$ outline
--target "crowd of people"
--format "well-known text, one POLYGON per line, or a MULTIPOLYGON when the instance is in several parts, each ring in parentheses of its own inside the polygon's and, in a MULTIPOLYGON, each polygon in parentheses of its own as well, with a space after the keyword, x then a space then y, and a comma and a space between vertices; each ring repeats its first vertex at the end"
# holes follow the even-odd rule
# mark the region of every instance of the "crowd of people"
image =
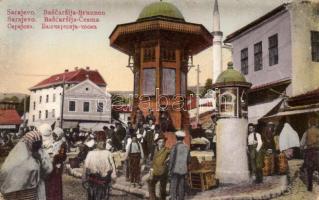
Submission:
MULTIPOLYGON (((141 175, 148 174, 147 183, 151 200, 156 200, 155 184, 160 183, 160 199, 166 199, 166 189, 168 182, 170 186, 170 193, 171 199, 184 199, 185 190, 187 183, 186 178, 190 161, 190 149, 183 141, 186 133, 182 130, 175 130, 167 113, 161 113, 159 123, 155 125, 156 119, 151 109, 146 117, 139 109, 134 119, 134 124, 129 122, 125 127, 120 122, 95 132, 77 129, 63 129, 44 124, 36 128, 32 127, 19 134, 20 138, 11 134, 0 134, 0 144, 13 147, 2 166, 0 173, 0 191, 6 199, 16 199, 18 195, 34 196, 34 199, 49 200, 63 200, 62 174, 67 158, 67 153, 76 148, 80 149, 75 159, 79 166, 83 166, 83 173, 82 180, 83 186, 87 191, 87 200, 102 200, 107 196, 113 180, 117 178, 119 174, 123 173, 127 181, 134 187, 142 187, 141 175), (114 161, 113 152, 120 152, 124 154, 124 170, 120 172, 114 161), (163 133, 174 132, 176 137, 176 144, 170 149, 165 146, 166 138, 163 133), (13 141, 17 141, 15 146, 13 141)), ((266 155, 276 157, 280 154, 285 154, 286 158, 291 158, 291 149, 297 147, 304 151, 305 159, 303 168, 307 172, 308 184, 308 191, 312 190, 313 173, 319 167, 319 132, 317 119, 311 118, 309 122, 309 127, 299 142, 299 137, 291 136, 292 128, 288 123, 284 123, 280 132, 271 121, 260 132, 254 124, 248 124, 247 149, 250 169, 255 178, 256 183, 261 183, 263 179, 263 171, 266 155)), ((205 130, 200 127, 193 131, 195 137, 205 137, 205 130)), ((216 153, 216 134, 213 133, 211 149, 216 153)), ((216 125, 216 118, 212 117, 215 125, 216 125)), ((270 167, 274 169, 275 162, 270 167)))
POLYGON ((315 171, 319 171, 319 136, 318 119, 314 117, 310 117, 308 121, 308 127, 300 140, 298 134, 285 119, 282 122, 281 127, 276 125, 270 121, 262 131, 258 134, 256 125, 252 124, 248 124, 248 153, 250 170, 255 177, 255 182, 260 184, 263 180, 263 177, 266 162, 267 157, 272 160, 270 166, 266 166, 269 170, 269 175, 286 173, 288 169, 288 165, 287 160, 296 157, 303 157, 299 154, 303 154, 304 162, 300 170, 305 172, 307 181, 306 182, 308 191, 312 191, 313 187, 313 175, 315 171), (283 164, 287 166, 281 168, 285 171, 281 171, 280 165, 283 164), (283 160, 279 159, 283 158, 283 160))
MULTIPOLYGON (((187 173, 187 166, 190 161, 190 150, 183 142, 186 133, 180 130, 176 132, 177 144, 171 150, 164 146, 166 139, 163 133, 169 131, 176 131, 173 127, 170 119, 166 113, 161 114, 159 124, 155 124, 156 119, 151 109, 145 118, 139 109, 135 119, 135 125, 129 122, 125 128, 120 122, 108 127, 106 125, 101 131, 85 131, 78 128, 72 129, 62 129, 58 127, 54 128, 47 124, 43 124, 38 127, 32 127, 27 129, 19 135, 18 141, 16 145, 11 145, 12 149, 3 164, 0 173, 0 192, 4 195, 5 199, 12 199, 27 197, 32 199, 51 200, 58 200, 63 198, 62 176, 67 157, 67 153, 72 151, 77 148, 80 150, 76 157, 79 166, 83 166, 83 173, 82 180, 83 186, 87 191, 87 198, 90 200, 102 200, 107 196, 108 190, 112 182, 119 174, 118 168, 115 164, 112 152, 120 152, 124 154, 124 173, 126 177, 126 181, 130 182, 132 187, 142 187, 141 177, 143 172, 148 174, 148 179, 147 183, 150 193, 150 199, 156 199, 155 190, 156 183, 160 181, 161 189, 161 199, 166 199, 166 186, 170 179, 170 191, 176 191, 170 194, 175 194, 175 198, 183 199, 184 193, 185 176, 187 173), (18 182, 14 181, 20 178, 24 179, 18 182)), ((3 145, 8 145, 11 138, 4 134, 2 134, 3 145)))

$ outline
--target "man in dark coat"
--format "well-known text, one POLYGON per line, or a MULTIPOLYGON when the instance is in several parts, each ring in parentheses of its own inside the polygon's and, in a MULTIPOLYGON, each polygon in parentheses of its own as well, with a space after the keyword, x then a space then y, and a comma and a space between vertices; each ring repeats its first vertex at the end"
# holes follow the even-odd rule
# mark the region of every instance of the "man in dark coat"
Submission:
POLYGON ((150 124, 150 122, 151 120, 154 124, 156 121, 156 117, 155 117, 152 109, 149 109, 149 113, 146 117, 146 123, 149 124, 150 124))
POLYGON ((149 188, 150 200, 156 200, 156 194, 155 190, 157 182, 160 182, 160 200, 165 200, 166 198, 166 187, 168 179, 168 162, 170 150, 169 149, 165 147, 165 139, 164 135, 160 134, 156 139, 155 137, 155 141, 157 144, 152 161, 152 167, 150 171, 149 188))
POLYGON ((307 172, 307 187, 308 191, 312 191, 313 187, 313 175, 314 171, 315 171, 319 172, 319 135, 318 120, 315 118, 310 118, 308 123, 309 127, 307 130, 304 134, 301 141, 301 148, 304 149, 305 153, 304 158, 304 162, 307 172))
POLYGON ((185 180, 188 172, 188 166, 190 163, 190 152, 189 148, 185 143, 184 145, 183 141, 185 137, 185 132, 180 130, 175 133, 177 134, 176 135, 177 143, 172 147, 170 156, 169 161, 169 172, 171 183, 171 187, 170 191, 172 200, 183 200, 185 195, 185 190, 186 184, 185 180))

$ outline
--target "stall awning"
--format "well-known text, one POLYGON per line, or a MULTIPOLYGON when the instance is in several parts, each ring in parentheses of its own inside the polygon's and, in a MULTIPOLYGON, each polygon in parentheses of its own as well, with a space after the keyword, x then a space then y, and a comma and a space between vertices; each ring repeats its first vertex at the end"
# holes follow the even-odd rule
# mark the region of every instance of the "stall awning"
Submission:
POLYGON ((15 129, 18 127, 15 125, 0 125, 0 129, 15 129))
POLYGON ((64 129, 77 128, 79 123, 76 121, 63 121, 63 127, 64 129))
POLYGON ((276 113, 276 114, 265 117, 262 119, 267 119, 281 117, 291 115, 305 114, 306 113, 319 112, 319 107, 317 108, 309 108, 293 110, 287 111, 283 111, 276 113))
POLYGON ((253 106, 249 106, 248 109, 248 119, 249 123, 254 123, 255 125, 258 121, 258 120, 262 118, 268 113, 275 107, 282 102, 283 99, 282 98, 278 98, 270 102, 259 104, 253 106))

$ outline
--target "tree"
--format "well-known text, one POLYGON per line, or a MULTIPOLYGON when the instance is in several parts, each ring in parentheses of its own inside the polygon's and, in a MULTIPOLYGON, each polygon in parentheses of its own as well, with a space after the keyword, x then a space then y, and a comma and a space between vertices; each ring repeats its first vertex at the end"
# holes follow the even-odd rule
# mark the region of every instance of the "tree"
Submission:
POLYGON ((10 97, 6 97, 2 100, 5 101, 16 103, 19 103, 19 98, 16 96, 12 96, 10 97))
POLYGON ((213 85, 212 79, 208 78, 206 81, 205 85, 200 94, 201 99, 203 97, 204 97, 207 92, 207 91, 212 89, 212 85, 213 85))

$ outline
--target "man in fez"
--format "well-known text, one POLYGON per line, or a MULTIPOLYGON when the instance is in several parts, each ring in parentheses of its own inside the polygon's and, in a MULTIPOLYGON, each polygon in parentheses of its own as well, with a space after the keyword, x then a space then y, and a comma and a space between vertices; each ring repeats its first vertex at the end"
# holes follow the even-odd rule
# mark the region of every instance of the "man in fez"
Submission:
POLYGON ((150 200, 156 200, 156 196, 155 187, 158 181, 160 182, 160 198, 161 200, 165 200, 166 198, 166 187, 168 179, 168 162, 170 150, 169 149, 165 147, 165 139, 164 135, 160 134, 155 138, 155 143, 156 141, 157 145, 155 149, 150 171, 149 188, 150 200))

